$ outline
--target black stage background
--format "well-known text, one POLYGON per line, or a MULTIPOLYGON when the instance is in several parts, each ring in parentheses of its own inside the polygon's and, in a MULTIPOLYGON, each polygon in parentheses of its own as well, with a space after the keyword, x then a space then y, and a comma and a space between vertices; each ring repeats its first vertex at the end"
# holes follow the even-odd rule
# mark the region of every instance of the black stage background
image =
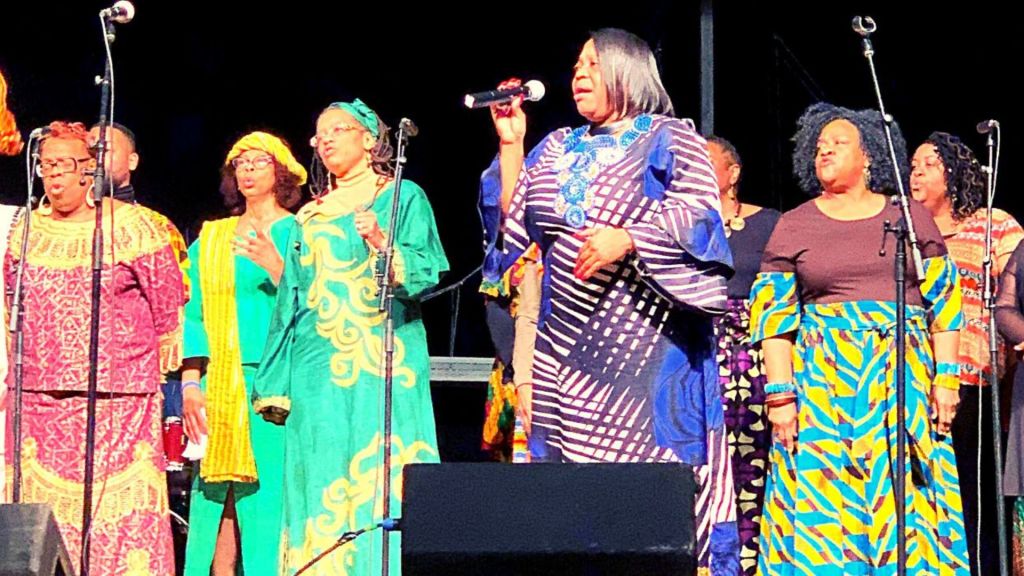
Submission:
MULTIPOLYGON (((286 137, 304 164, 311 159, 309 141, 318 112, 331 101, 361 97, 393 127, 402 116, 412 118, 422 131, 409 147, 407 175, 424 187, 432 201, 452 269, 445 283, 455 282, 478 266, 481 254, 476 199, 478 178, 497 148, 486 110, 468 111, 460 105, 463 93, 487 89, 508 76, 540 79, 548 86, 548 97, 530 106, 530 143, 556 127, 581 124, 570 98, 570 71, 589 29, 618 26, 643 35, 658 51, 665 81, 680 116, 700 118, 699 1, 634 0, 625 4, 565 2, 335 3, 178 2, 138 0, 136 21, 121 27, 114 48, 116 71, 116 119, 137 132, 142 162, 134 179, 142 201, 170 216, 183 230, 195 231, 202 220, 219 214, 219 167, 232 141, 250 130, 265 129, 286 137)), ((852 107, 875 107, 868 69, 849 21, 856 14, 872 15, 880 27, 873 38, 887 106, 902 126, 912 149, 934 129, 956 132, 984 158, 984 141, 973 126, 988 117, 1000 120, 1007 134, 998 205, 1024 218, 1018 157, 1019 97, 1012 87, 1020 68, 1017 22, 1007 4, 984 1, 957 4, 876 2, 765 3, 721 1, 715 3, 715 132, 735 142, 745 161, 743 199, 785 209, 805 200, 791 179, 789 159, 794 122, 804 106, 821 99, 852 107)), ((10 83, 9 103, 24 133, 57 118, 95 122, 99 95, 91 80, 101 71, 102 51, 97 12, 108 4, 91 0, 72 2, 5 2, 0 11, 0 66, 10 83)), ((434 389, 444 458, 452 460, 476 460, 484 391, 479 387, 434 389)), ((474 280, 464 286, 454 352, 460 356, 486 356, 492 353, 474 280)), ((432 355, 448 354, 451 300, 443 296, 424 305, 432 355)), ((24 196, 23 158, 0 158, 0 202, 19 203, 24 196)))

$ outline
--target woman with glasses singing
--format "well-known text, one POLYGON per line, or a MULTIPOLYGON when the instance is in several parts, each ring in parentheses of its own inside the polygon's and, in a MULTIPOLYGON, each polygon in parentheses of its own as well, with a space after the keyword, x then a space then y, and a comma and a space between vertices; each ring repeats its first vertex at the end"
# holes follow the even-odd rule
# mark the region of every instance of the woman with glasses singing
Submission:
POLYGON ((299 204, 307 175, 284 141, 268 133, 254 132, 240 139, 229 152, 222 169, 221 193, 232 216, 205 223, 197 240, 189 248, 191 296, 185 310, 185 344, 182 381, 184 423, 187 436, 197 442, 203 434, 208 436, 207 450, 193 481, 185 575, 234 575, 239 566, 247 576, 277 574, 278 543, 281 527, 281 494, 284 454, 284 430, 255 415, 250 402, 253 382, 261 358, 284 265, 283 256, 294 219, 291 213, 299 204))
MULTIPOLYGON (((381 516, 384 473, 391 477, 391 516, 400 516, 401 472, 404 464, 439 461, 429 386, 429 358, 418 298, 437 283, 449 266, 438 236, 433 211, 422 188, 405 180, 399 194, 396 230, 388 230, 395 193, 387 128, 369 107, 357 100, 332 104, 319 117, 313 142, 318 163, 326 168, 326 183, 320 179, 324 169, 314 170, 315 199, 299 211, 288 242, 285 264, 266 348, 256 380, 255 409, 266 418, 282 424, 287 417, 281 574, 292 574, 348 532, 373 527, 381 516), (378 308, 376 269, 388 236, 394 232, 395 260, 390 281, 394 291, 393 421, 390 470, 384 470, 382 432, 384 374, 382 356, 385 320, 378 308)), ((323 558, 307 575, 372 574, 381 572, 381 531, 365 534, 323 558)), ((400 573, 398 538, 392 536, 389 559, 393 573, 400 573)))
MULTIPOLYGON (((103 253, 97 375, 98 392, 95 433, 95 497, 89 538, 91 571, 95 574, 174 574, 174 561, 161 436, 161 375, 177 368, 180 358, 181 316, 184 294, 180 269, 165 229, 133 204, 104 200, 103 253)), ((82 516, 87 392, 90 369, 89 353, 95 205, 90 194, 95 161, 90 154, 84 125, 53 122, 41 143, 38 170, 46 194, 41 205, 32 215, 25 260, 20 263, 23 219, 13 230, 3 269, 8 286, 14 285, 19 265, 24 266, 23 300, 24 376, 20 459, 22 501, 50 504, 77 572, 83 539, 82 516)), ((15 455, 9 452, 7 465, 12 466, 15 455)))

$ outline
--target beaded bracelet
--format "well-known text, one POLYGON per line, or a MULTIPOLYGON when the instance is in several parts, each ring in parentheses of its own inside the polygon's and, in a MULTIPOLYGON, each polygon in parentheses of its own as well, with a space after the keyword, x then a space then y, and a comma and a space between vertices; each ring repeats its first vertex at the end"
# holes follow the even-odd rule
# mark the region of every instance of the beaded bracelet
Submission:
POLYGON ((769 395, 773 394, 792 393, 796 393, 796 385, 791 381, 787 382, 773 382, 765 384, 765 393, 769 395))
POLYGON ((957 362, 936 362, 936 376, 943 375, 950 375, 959 376, 960 372, 960 364, 957 362))
POLYGON ((796 402, 797 398, 796 395, 787 395, 768 399, 765 401, 765 405, 769 408, 776 408, 788 405, 796 402))

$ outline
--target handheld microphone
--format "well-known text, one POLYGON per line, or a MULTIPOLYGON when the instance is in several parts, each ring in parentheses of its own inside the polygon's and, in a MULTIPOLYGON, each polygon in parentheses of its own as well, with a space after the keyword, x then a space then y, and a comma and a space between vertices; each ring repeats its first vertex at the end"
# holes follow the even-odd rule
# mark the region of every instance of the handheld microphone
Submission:
POLYGON ((537 101, 543 98, 545 94, 545 86, 540 81, 532 80, 516 88, 493 90, 469 94, 464 97, 464 103, 467 108, 479 108, 488 107, 493 104, 497 104, 506 103, 521 95, 528 101, 537 101))

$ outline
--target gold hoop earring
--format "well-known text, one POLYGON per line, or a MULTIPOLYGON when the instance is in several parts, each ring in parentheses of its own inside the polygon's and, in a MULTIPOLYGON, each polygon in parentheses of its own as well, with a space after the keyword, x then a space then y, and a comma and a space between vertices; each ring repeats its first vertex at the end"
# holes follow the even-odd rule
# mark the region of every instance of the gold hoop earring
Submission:
POLYGON ((48 197, 44 194, 42 198, 40 199, 39 204, 36 209, 36 212, 43 216, 47 216, 51 215, 53 210, 51 206, 48 201, 48 197))

